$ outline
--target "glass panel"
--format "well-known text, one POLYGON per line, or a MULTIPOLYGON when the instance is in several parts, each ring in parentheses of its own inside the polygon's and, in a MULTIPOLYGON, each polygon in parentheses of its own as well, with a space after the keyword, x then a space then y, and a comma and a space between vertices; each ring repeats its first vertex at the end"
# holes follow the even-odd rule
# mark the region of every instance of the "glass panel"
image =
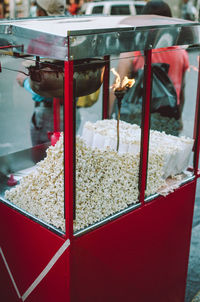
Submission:
MULTIPOLYGON (((130 210, 138 206, 138 180, 140 149, 140 135, 141 131, 139 126, 127 123, 126 119, 130 120, 130 116, 127 110, 127 104, 123 98, 121 109, 121 118, 119 121, 119 133, 117 124, 118 110, 118 96, 117 92, 113 93, 111 97, 113 102, 112 110, 111 119, 102 120, 102 101, 101 99, 104 95, 101 89, 98 101, 90 107, 90 110, 96 118, 91 120, 90 115, 85 115, 85 119, 82 130, 76 138, 76 218, 74 222, 74 232, 86 229, 88 227, 93 227, 97 223, 104 223, 112 219, 126 211, 130 210), (119 146, 117 143, 119 137, 119 146)), ((123 54, 118 58, 111 58, 110 84, 112 85, 115 80, 115 71, 111 68, 120 69, 130 62, 130 68, 134 59, 133 54, 123 54)), ((120 81, 123 88, 120 92, 122 96, 128 94, 128 86, 132 82, 129 80, 126 85, 120 81)), ((130 74, 126 70, 123 76, 124 70, 120 70, 120 74, 124 79, 124 75, 132 77, 132 71, 130 74)), ((104 74, 104 79, 106 82, 106 74, 104 74)))
POLYGON ((133 4, 135 5, 136 13, 137 14, 141 14, 145 4, 133 4))
POLYGON ((1 107, 0 114, 1 131, 0 140, 0 156, 3 155, 31 147, 31 141, 29 125, 30 125, 30 117, 32 113, 34 106, 33 102, 31 100, 30 95, 25 89, 21 89, 18 84, 16 80, 17 75, 18 71, 21 67, 21 60, 15 60, 11 57, 5 55, 1 55, 0 59, 2 70, 0 74, 0 83, 1 87, 0 98, 1 107))
MULTIPOLYGON (((181 153, 182 159, 179 161, 187 162, 189 156, 192 148, 193 142, 191 138, 187 139, 176 139, 176 137, 181 130, 181 119, 176 115, 178 114, 177 110, 176 89, 173 90, 173 86, 169 78, 165 78, 168 66, 163 66, 162 62, 166 63, 167 62, 172 64, 172 69, 171 73, 174 75, 177 61, 176 57, 174 62, 167 59, 174 56, 179 50, 179 57, 182 58, 180 63, 185 65, 180 67, 187 69, 189 66, 185 49, 178 48, 171 48, 167 51, 153 50, 152 61, 152 73, 161 77, 162 83, 160 88, 158 81, 153 76, 152 89, 152 97, 150 123, 150 138, 149 145, 148 168, 148 174, 146 197, 160 192, 160 188, 165 184, 165 179, 169 176, 175 174, 176 168, 175 166, 182 167, 178 161, 174 160, 174 149, 178 149, 177 145, 180 144, 181 153), (173 108, 168 108, 166 93, 167 88, 170 90, 169 103, 173 108), (186 141, 185 146, 179 142, 186 141), (175 95, 175 99, 173 99, 173 92, 175 95), (175 116, 170 115, 175 114, 175 116)), ((123 58, 125 54, 121 56, 119 67, 123 72, 125 74, 134 74, 130 77, 135 77, 135 82, 133 86, 126 95, 126 103, 122 102, 121 119, 133 124, 141 125, 142 99, 145 94, 145 89, 146 79, 144 80, 144 56, 139 52, 134 52, 135 58, 123 58)), ((175 81, 175 87, 180 90, 180 85, 175 81)), ((177 91, 178 95, 180 95, 180 91, 177 91)), ((180 75, 180 69, 177 74, 180 75)), ((140 145, 140 137, 138 143, 140 145)), ((193 79, 196 83, 196 78, 193 79)), ((188 120, 192 119, 190 116, 188 120)), ((190 136, 192 138, 192 131, 190 136)), ((144 174, 142 170, 141 175, 144 174)))
POLYGON ((0 98, 1 107, 0 116, 1 129, 0 170, 1 181, 0 188, 0 199, 4 202, 10 202, 11 206, 17 206, 19 210, 23 210, 27 216, 32 215, 34 219, 64 232, 65 227, 64 212, 64 188, 63 147, 62 138, 56 143, 59 138, 60 132, 63 128, 63 63, 54 61, 47 59, 41 59, 36 62, 36 58, 18 59, 8 56, 0 56, 2 71, 0 74, 1 91, 0 98))
POLYGON ((103 12, 103 5, 101 6, 94 6, 92 10, 92 14, 102 14, 103 12))
MULTIPOLYGON (((189 60, 190 65, 188 70, 187 70, 185 82, 185 101, 183 109, 182 119, 183 123, 183 129, 181 133, 181 134, 186 136, 193 137, 193 126, 194 122, 196 105, 197 91, 197 86, 199 66, 199 47, 195 46, 192 46, 187 49, 189 60)), ((191 156, 189 164, 191 168, 192 166, 193 168, 193 156, 191 156)))
POLYGON ((86 59, 74 61, 74 92, 76 107, 76 134, 81 136, 84 126, 85 122, 89 121, 91 122, 95 122, 100 119, 102 119, 102 105, 103 85, 102 85, 105 68, 105 64, 103 60, 98 58, 99 59, 86 59))
POLYGON ((155 177, 154 184, 160 183, 161 188, 158 192, 161 194, 166 195, 185 181, 193 174, 188 171, 188 166, 192 166, 193 131, 196 96, 197 87, 198 53, 195 49, 191 50, 178 47, 169 47, 171 48, 153 50, 152 57, 152 91, 150 132, 148 174, 146 196, 152 195, 155 192, 150 180, 149 172, 152 167, 157 172, 157 164, 161 167, 159 178, 155 177), (150 162, 151 157, 154 157, 154 163, 150 162))
POLYGON ((130 9, 129 5, 115 5, 111 6, 111 15, 130 15, 130 9))

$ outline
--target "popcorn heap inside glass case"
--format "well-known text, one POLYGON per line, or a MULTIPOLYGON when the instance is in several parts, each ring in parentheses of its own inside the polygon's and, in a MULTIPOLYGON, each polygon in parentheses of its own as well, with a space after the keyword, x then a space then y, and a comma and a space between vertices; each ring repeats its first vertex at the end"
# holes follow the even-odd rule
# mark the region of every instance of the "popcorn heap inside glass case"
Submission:
MULTIPOLYGON (((74 231, 80 230, 138 202, 138 180, 140 153, 140 142, 141 130, 139 126, 120 121, 120 143, 118 152, 116 152, 117 139, 116 130, 116 120, 102 120, 95 123, 87 122, 84 127, 82 136, 77 136, 76 141, 76 219, 74 222, 74 231)), ((64 230, 64 175, 63 152, 63 134, 61 134, 60 139, 54 147, 51 146, 47 151, 47 157, 36 165, 36 169, 27 176, 22 179, 19 185, 4 194, 6 198, 17 205, 21 208, 31 213, 37 217, 53 225, 64 230)), ((193 140, 189 138, 166 135, 165 133, 151 130, 150 135, 149 157, 147 183, 146 196, 156 193, 160 188, 166 184, 166 178, 181 173, 187 168, 193 144, 193 140)))
POLYGON ((16 204, 19 208, 23 209, 32 214, 36 217, 57 227, 58 228, 65 229, 64 212, 64 179, 63 156, 63 134, 61 134, 60 138, 54 147, 50 146, 47 150, 47 154, 46 158, 38 163, 29 175, 27 175, 20 180, 20 184, 10 190, 5 191, 5 198, 16 204))

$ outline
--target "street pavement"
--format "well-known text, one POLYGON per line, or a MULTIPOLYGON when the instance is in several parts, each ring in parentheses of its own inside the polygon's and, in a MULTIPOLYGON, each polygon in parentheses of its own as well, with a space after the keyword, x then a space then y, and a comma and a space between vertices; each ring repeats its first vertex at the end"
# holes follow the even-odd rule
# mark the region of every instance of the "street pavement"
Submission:
MULTIPOLYGON (((33 102, 30 94, 18 85, 16 81, 17 71, 11 71, 8 69, 13 69, 17 70, 21 69, 21 61, 12 59, 5 57, 0 57, 3 72, 0 75, 0 152, 0 156, 6 154, 31 147, 30 133, 29 128, 30 121, 33 110, 33 102)), ((185 302, 200 302, 200 294, 197 293, 200 291, 200 184, 198 183, 197 187, 195 204, 190 253, 186 291, 185 302)), ((184 135, 192 137, 193 135, 193 127, 195 106, 194 106, 196 90, 197 76, 197 72, 191 68, 190 72, 187 73, 186 82, 186 102, 184 107, 183 118, 184 127, 182 133, 184 135)), ((85 120, 94 121, 101 118, 101 103, 99 100, 93 107, 86 109, 88 110, 82 109, 80 110, 82 121, 79 131, 80 133, 85 120)), ((197 66, 197 52, 192 49, 189 53, 190 62, 191 66, 197 66)))

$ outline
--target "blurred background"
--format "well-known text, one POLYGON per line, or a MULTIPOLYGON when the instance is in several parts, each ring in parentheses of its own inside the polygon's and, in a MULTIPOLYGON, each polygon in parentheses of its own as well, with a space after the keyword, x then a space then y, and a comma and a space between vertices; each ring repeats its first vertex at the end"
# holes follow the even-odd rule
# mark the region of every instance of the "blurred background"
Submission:
MULTIPOLYGON (((107 1, 100 1, 78 0, 66 0, 66 14, 69 13, 73 15, 78 14, 98 13, 115 14, 130 14, 132 15, 140 13, 142 7, 147 1, 138 0, 136 1, 130 0, 126 0, 118 1, 118 8, 115 0, 107 1), (115 5, 115 8, 110 10, 108 8, 104 9, 105 4, 107 8, 110 5, 115 5), (119 4, 124 6, 119 9, 119 4), (135 10, 130 7, 135 5, 135 10), (99 6, 97 8, 93 8, 95 2, 95 6, 99 6), (99 5, 99 2, 101 4, 101 8, 99 5)), ((0 0, 0 18, 17 18, 36 17, 36 6, 34 0, 0 0)), ((174 17, 179 17, 187 19, 199 20, 200 0, 167 0, 166 2, 168 3, 172 11, 174 17), (189 7, 190 13, 186 15, 183 13, 187 5, 189 7)))

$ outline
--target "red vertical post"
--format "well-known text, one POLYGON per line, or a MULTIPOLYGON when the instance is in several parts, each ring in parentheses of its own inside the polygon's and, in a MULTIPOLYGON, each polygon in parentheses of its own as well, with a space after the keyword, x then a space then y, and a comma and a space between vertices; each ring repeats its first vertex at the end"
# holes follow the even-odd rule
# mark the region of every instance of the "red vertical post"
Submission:
POLYGON ((139 200, 143 206, 144 204, 145 193, 146 185, 147 172, 148 164, 148 159, 149 137, 150 115, 151 88, 152 86, 151 70, 152 52, 152 50, 146 50, 145 53, 144 77, 143 81, 144 83, 143 88, 144 86, 144 92, 142 108, 142 112, 141 133, 140 156, 139 175, 139 200))
POLYGON ((54 132, 60 132, 60 99, 58 98, 53 98, 53 108, 54 124, 54 132))
POLYGON ((64 193, 65 191, 65 207, 66 229, 66 233, 67 237, 71 238, 73 234, 73 213, 74 185, 73 181, 74 177, 74 129, 73 125, 74 121, 73 106, 73 61, 65 61, 65 78, 64 83, 65 87, 64 104, 64 158, 65 178, 64 182, 65 188, 64 193))
POLYGON ((197 89, 196 106, 195 115, 194 130, 193 137, 195 141, 194 144, 194 149, 193 147, 194 155, 193 161, 194 169, 194 173, 197 177, 198 171, 199 158, 200 144, 200 59, 199 61, 198 80, 197 85, 197 89))
MULTIPOLYGON (((64 189, 65 211, 65 218, 66 238, 70 240, 70 246, 73 241, 73 211, 74 189, 74 161, 75 157, 74 150, 74 116, 73 93, 73 61, 65 61, 64 66, 64 189)), ((67 255, 67 265, 65 269, 66 273, 66 293, 65 300, 71 302, 71 291, 72 287, 71 282, 71 275, 72 257, 71 248, 69 248, 67 255)))
POLYGON ((106 63, 105 66, 104 76, 103 85, 103 107, 102 118, 104 119, 108 118, 109 100, 109 84, 110 66, 110 56, 105 56, 104 59, 106 63))

